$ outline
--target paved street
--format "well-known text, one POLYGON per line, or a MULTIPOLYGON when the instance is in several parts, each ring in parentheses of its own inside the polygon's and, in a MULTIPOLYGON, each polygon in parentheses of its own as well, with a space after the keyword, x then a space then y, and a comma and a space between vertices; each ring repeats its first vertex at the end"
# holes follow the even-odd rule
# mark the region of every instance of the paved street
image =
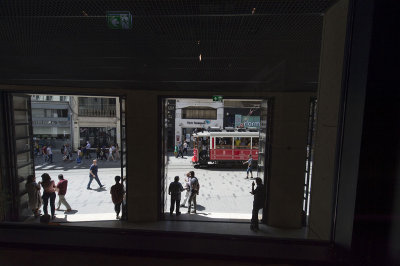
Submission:
MULTIPOLYGON (((186 173, 191 170, 195 171, 195 175, 198 179, 200 184, 200 192, 197 199, 198 210, 196 214, 210 218, 237 219, 250 219, 252 206, 253 196, 249 193, 251 190, 251 184, 253 180, 249 179, 245 179, 246 175, 246 165, 229 168, 223 168, 212 165, 208 168, 199 168, 195 169, 191 162, 191 156, 184 156, 184 158, 176 158, 171 154, 168 160, 167 173, 168 179, 166 188, 177 174, 180 178, 180 181, 184 186, 186 173)), ((169 212, 170 202, 170 197, 168 197, 165 212, 169 212)), ((187 208, 181 208, 182 215, 187 212, 187 208)), ((182 192, 182 202, 186 192, 182 192)), ((253 172, 255 178, 257 173, 253 172)))
MULTIPOLYGON (((66 196, 67 201, 71 205, 73 212, 64 215, 65 207, 61 206, 61 210, 56 212, 57 221, 83 221, 106 220, 115 219, 114 206, 111 200, 110 187, 115 183, 114 178, 117 175, 121 175, 120 161, 98 161, 99 171, 98 175, 101 183, 106 186, 100 190, 96 181, 94 179, 91 185, 92 190, 86 189, 89 178, 89 168, 93 159, 83 159, 81 164, 77 164, 75 160, 71 161, 63 161, 59 151, 55 151, 53 157, 53 164, 45 163, 41 155, 35 158, 36 176, 39 182, 43 173, 47 172, 56 183, 58 182, 58 174, 63 174, 64 178, 68 180, 68 188, 66 196)), ((58 197, 56 199, 56 206, 57 208, 58 197)), ((95 153, 91 156, 95 159, 95 153)))
MULTIPOLYGON (((191 162, 191 156, 184 156, 184 158, 176 158, 171 154, 168 159, 167 172, 168 179, 166 183, 167 188, 170 183, 177 174, 180 178, 180 182, 184 185, 184 180, 187 172, 193 170, 198 178, 200 185, 200 192, 197 198, 198 207, 197 210, 197 215, 186 215, 187 208, 181 208, 182 218, 187 219, 209 218, 234 219, 250 219, 253 197, 250 193, 252 180, 246 178, 245 166, 237 166, 229 169, 218 167, 212 165, 208 168, 194 168, 191 162)), ((46 172, 50 174, 51 178, 57 182, 57 177, 61 172, 68 181, 68 190, 66 198, 74 211, 72 213, 64 214, 65 209, 61 206, 61 211, 56 211, 57 221, 81 221, 114 220, 115 216, 109 191, 114 182, 114 177, 120 174, 120 161, 98 161, 99 171, 99 177, 105 188, 100 189, 94 179, 91 186, 92 190, 86 190, 88 180, 89 168, 93 159, 83 159, 82 163, 77 164, 75 160, 71 161, 63 161, 60 153, 55 150, 52 164, 46 163, 41 156, 35 157, 36 169, 36 175, 39 181, 41 174, 46 172)), ((170 197, 167 195, 166 200, 165 212, 169 214, 170 201, 170 197)), ((182 202, 186 192, 182 192, 182 202)), ((255 177, 258 173, 253 173, 255 177)), ((58 197, 56 200, 57 207, 58 197)))

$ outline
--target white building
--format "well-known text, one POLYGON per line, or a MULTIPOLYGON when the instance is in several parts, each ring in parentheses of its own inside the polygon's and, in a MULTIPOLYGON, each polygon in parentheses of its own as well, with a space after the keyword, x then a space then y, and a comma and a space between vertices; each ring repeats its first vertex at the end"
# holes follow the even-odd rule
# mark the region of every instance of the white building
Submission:
POLYGON ((223 127, 223 102, 218 102, 211 99, 190 99, 180 98, 176 100, 175 125, 175 144, 183 140, 184 141, 191 142, 191 135, 195 129, 206 129, 210 127, 223 127))

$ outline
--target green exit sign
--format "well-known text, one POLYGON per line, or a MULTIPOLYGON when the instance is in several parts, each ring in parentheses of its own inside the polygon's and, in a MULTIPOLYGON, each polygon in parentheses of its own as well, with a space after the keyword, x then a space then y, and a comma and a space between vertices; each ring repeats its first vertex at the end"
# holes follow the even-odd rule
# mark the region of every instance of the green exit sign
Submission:
POLYGON ((130 12, 128 11, 108 11, 107 14, 107 24, 110 29, 131 29, 132 27, 132 16, 130 12))
POLYGON ((223 96, 215 95, 217 96, 214 96, 212 97, 213 101, 218 101, 222 102, 223 100, 223 96))

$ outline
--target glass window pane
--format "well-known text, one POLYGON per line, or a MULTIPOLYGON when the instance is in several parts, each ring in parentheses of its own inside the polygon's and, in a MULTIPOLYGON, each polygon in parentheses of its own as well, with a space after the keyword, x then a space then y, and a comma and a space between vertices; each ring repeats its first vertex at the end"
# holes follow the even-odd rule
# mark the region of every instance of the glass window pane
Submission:
POLYGON ((30 149, 30 139, 28 138, 26 139, 24 139, 16 140, 16 151, 17 153, 23 151, 29 151, 30 149))
POLYGON ((28 121, 28 112, 26 111, 14 111, 14 117, 15 123, 27 123, 28 121))
POLYGON ((258 149, 259 147, 259 138, 252 138, 252 149, 258 149))
POLYGON ((126 100, 125 99, 121 99, 122 103, 121 104, 121 110, 122 112, 126 112, 125 106, 126 104, 126 100))
POLYGON ((234 144, 234 148, 237 149, 250 149, 251 145, 251 138, 247 137, 235 137, 234 144))
POLYGON ((122 151, 124 153, 127 151, 126 142, 127 141, 123 140, 121 141, 122 151))
POLYGON ((125 126, 125 122, 126 124, 125 120, 126 122, 125 118, 126 119, 125 117, 125 113, 122 113, 121 120, 122 125, 125 126))
POLYGON ((125 127, 121 127, 121 129, 122 139, 126 139, 126 128, 125 127))
POLYGON ((29 129, 28 125, 16 125, 15 128, 15 134, 16 138, 20 138, 24 137, 29 136, 29 129))
POLYGON ((13 99, 14 109, 27 109, 27 104, 28 98, 16 96, 13 96, 13 99))
POLYGON ((27 153, 22 153, 17 155, 17 166, 20 166, 25 164, 31 162, 31 153, 29 152, 25 152, 27 153))

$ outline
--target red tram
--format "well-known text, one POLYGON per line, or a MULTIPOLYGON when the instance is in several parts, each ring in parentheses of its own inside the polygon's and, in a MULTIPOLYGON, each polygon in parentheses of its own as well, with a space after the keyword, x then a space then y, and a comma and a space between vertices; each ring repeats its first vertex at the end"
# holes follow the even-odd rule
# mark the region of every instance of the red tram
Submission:
POLYGON ((250 153, 252 156, 255 163, 258 159, 259 143, 259 132, 240 132, 236 131, 230 132, 213 132, 205 131, 192 134, 193 138, 194 146, 192 162, 196 164, 206 165, 209 162, 218 163, 231 162, 229 163, 238 162, 242 162, 247 160, 250 153))

